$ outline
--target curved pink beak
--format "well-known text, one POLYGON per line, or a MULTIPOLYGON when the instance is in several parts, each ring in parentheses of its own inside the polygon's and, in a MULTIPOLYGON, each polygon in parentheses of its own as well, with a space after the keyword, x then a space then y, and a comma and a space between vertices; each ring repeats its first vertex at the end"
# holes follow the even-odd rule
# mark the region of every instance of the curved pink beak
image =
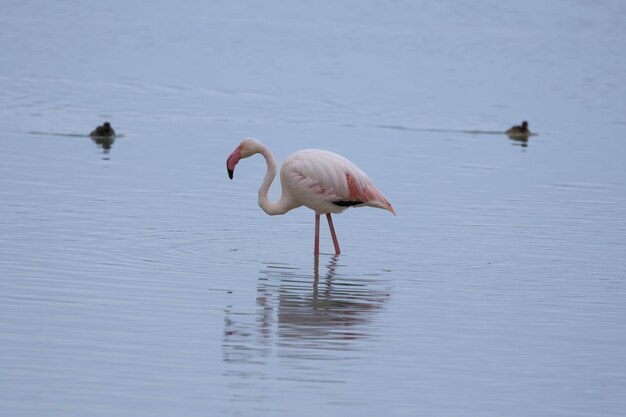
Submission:
POLYGON ((229 177, 231 179, 233 178, 234 168, 241 158, 240 151, 240 147, 238 146, 230 155, 227 159, 226 164, 229 177))

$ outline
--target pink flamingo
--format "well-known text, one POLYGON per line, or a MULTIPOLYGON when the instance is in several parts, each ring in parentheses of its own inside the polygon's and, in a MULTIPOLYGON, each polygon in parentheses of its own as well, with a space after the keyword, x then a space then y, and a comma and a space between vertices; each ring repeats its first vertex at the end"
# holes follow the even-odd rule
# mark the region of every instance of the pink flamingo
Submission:
POLYGON ((347 159, 337 154, 327 151, 312 149, 298 151, 287 158, 282 165, 280 175, 282 187, 281 198, 276 202, 269 201, 268 191, 276 175, 276 163, 270 151, 259 141, 251 138, 246 138, 235 149, 227 159, 226 163, 229 177, 233 178, 234 169, 239 160, 259 153, 264 156, 267 166, 267 172, 257 194, 259 206, 269 215, 279 215, 303 205, 315 211, 315 231, 314 254, 319 255, 319 237, 320 215, 326 214, 336 254, 341 252, 330 213, 340 213, 352 206, 369 206, 385 209, 396 214, 393 208, 364 172, 347 159))

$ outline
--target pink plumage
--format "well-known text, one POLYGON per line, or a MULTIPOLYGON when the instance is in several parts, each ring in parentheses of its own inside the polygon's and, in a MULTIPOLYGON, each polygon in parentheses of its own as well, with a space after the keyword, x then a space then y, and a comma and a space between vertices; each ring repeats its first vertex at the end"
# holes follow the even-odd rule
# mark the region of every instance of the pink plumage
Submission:
POLYGON ((287 188, 290 194, 303 204, 319 214, 343 212, 349 205, 338 205, 337 202, 358 203, 352 205, 358 206, 367 205, 390 210, 394 214, 394 210, 381 193, 375 187, 367 175, 349 160, 337 154, 321 150, 310 149, 296 152, 285 160, 281 169, 281 181, 283 189, 287 188))
POLYGON ((303 205, 315 211, 316 217, 316 231, 314 253, 319 254, 319 218, 321 214, 326 214, 337 255, 340 251, 330 214, 342 213, 350 206, 368 206, 385 209, 396 214, 392 206, 364 172, 349 160, 335 153, 322 150, 310 149, 298 151, 287 158, 282 165, 280 175, 282 187, 281 197, 278 202, 270 202, 267 195, 270 186, 276 174, 276 164, 269 150, 257 140, 248 138, 243 141, 227 159, 227 169, 231 179, 236 165, 240 159, 260 153, 265 157, 267 164, 267 172, 259 191, 259 206, 270 215, 281 214, 303 205))

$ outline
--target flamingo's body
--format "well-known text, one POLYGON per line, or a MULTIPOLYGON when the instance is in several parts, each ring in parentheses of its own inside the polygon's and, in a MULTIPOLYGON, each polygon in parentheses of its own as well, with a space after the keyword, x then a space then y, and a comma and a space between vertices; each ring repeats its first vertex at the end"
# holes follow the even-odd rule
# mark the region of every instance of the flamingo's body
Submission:
POLYGON ((255 139, 247 138, 227 158, 227 169, 231 180, 236 163, 259 152, 266 158, 267 172, 259 190, 259 205, 269 215, 283 214, 293 209, 303 205, 315 211, 316 217, 316 228, 314 254, 319 254, 319 219, 321 214, 326 214, 336 254, 341 253, 330 214, 338 214, 352 206, 369 206, 389 210, 395 215, 394 209, 363 171, 347 159, 337 154, 322 150, 310 149, 298 151, 287 158, 282 165, 280 175, 283 193, 277 202, 271 202, 268 198, 268 191, 276 173, 276 166, 273 156, 265 146, 255 139))

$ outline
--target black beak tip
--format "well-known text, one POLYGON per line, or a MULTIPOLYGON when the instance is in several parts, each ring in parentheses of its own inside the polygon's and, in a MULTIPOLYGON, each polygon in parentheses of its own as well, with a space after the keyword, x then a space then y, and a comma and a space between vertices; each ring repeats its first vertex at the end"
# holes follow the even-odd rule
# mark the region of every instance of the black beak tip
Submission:
POLYGON ((229 169, 227 169, 229 178, 232 180, 233 179, 233 175, 234 171, 229 169))

